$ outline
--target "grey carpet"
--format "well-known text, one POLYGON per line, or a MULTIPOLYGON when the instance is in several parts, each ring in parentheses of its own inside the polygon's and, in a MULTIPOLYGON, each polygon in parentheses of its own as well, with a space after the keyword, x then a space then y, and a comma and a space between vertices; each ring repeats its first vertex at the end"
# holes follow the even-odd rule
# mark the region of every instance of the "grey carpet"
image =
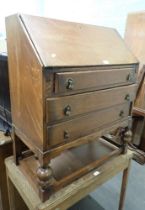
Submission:
MULTIPOLYGON (((79 202, 71 208, 68 210, 118 210, 119 199, 121 183, 122 176, 122 172, 107 182, 95 191, 90 194, 91 197, 88 197, 88 196, 81 201, 79 202), (93 199, 90 198, 92 197, 93 199)), ((145 210, 145 166, 140 165, 134 161, 132 161, 131 169, 129 179, 126 197, 125 205, 124 210, 145 210)))

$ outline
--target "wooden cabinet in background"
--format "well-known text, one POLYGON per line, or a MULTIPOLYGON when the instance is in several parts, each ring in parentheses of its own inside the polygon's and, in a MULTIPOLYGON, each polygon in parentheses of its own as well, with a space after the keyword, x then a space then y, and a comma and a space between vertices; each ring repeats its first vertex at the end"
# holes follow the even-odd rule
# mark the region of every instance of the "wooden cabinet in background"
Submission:
POLYGON ((127 18, 126 27, 124 38, 126 43, 129 48, 133 53, 139 61, 139 72, 138 72, 140 75, 140 72, 145 64, 145 28, 145 13, 144 11, 140 11, 140 12, 129 13, 127 18))
POLYGON ((8 67, 8 62, 7 51, 5 47, 4 47, 6 43, 5 42, 4 40, 0 40, 0 118, 6 122, 7 124, 11 125, 11 110, 10 99, 9 84, 8 67))
POLYGON ((145 76, 144 71, 145 73, 145 66, 144 68, 145 62, 145 19, 145 12, 143 11, 139 12, 131 13, 128 15, 126 26, 125 37, 125 41, 130 50, 131 50, 139 61, 140 62, 139 69, 138 78, 139 82, 139 86, 137 95, 134 106, 134 113, 136 113, 140 115, 145 115, 145 89, 144 85, 145 81, 145 76))
MULTIPOLYGON (((85 166, 74 153, 74 160, 70 166, 70 172, 72 165, 75 170, 70 174, 68 168, 63 177, 59 181, 52 171, 53 158, 58 158, 56 166, 61 159, 57 157, 66 151, 72 148, 78 147, 86 149, 82 145, 96 140, 105 133, 118 127, 122 127, 122 145, 120 152, 125 152, 125 146, 130 136, 129 118, 128 117, 131 113, 131 106, 135 96, 136 88, 136 77, 138 66, 138 62, 127 48, 119 35, 114 29, 50 19, 46 18, 24 15, 14 15, 6 18, 7 41, 9 61, 10 89, 11 97, 13 128, 13 135, 15 143, 14 151, 17 163, 26 156, 28 156, 28 152, 21 152, 21 141, 34 153, 39 163, 37 172, 40 195, 43 201, 52 193, 56 190, 97 166, 92 164, 88 161, 85 162, 85 166), (78 162, 77 167, 74 166, 78 162), (78 164, 80 169, 78 171, 78 164)), ((89 155, 94 144, 90 144, 88 153, 89 155)), ((56 171, 58 168, 54 166, 56 171)), ((92 159, 93 163, 96 160, 92 159)))
POLYGON ((133 129, 134 134, 133 137, 133 143, 140 149, 144 151, 145 151, 145 140, 144 135, 145 131, 144 126, 145 118, 144 120, 145 114, 145 11, 138 11, 140 12, 130 13, 128 16, 126 26, 125 37, 125 41, 127 45, 137 58, 138 59, 140 63, 139 67, 138 80, 138 86, 137 95, 134 104, 133 111, 134 119, 133 124, 134 122, 133 129))

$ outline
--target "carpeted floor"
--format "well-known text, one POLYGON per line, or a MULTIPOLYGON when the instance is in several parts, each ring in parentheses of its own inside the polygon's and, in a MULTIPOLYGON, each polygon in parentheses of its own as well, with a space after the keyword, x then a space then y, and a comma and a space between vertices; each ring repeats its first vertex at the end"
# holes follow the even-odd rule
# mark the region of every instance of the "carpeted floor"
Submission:
MULTIPOLYGON (((109 181, 103 185, 84 199, 75 205, 71 208, 68 210, 118 210, 119 197, 121 184, 122 174, 118 174, 118 175, 114 177, 109 181)), ((145 165, 142 166, 137 163, 134 161, 132 161, 131 169, 130 174, 128 185, 124 210, 145 210, 145 165)))

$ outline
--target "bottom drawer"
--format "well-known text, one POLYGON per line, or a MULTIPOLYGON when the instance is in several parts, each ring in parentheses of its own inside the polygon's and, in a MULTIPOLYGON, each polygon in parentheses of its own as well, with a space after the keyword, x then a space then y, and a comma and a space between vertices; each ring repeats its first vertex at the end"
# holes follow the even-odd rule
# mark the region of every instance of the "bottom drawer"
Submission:
POLYGON ((106 109, 100 111, 94 112, 84 116, 68 121, 50 126, 47 127, 48 143, 49 146, 52 146, 60 144, 74 140, 97 131, 97 130, 102 129, 104 125, 105 126, 109 125, 124 118, 128 117, 129 113, 129 105, 130 104, 127 103, 123 104, 106 109))

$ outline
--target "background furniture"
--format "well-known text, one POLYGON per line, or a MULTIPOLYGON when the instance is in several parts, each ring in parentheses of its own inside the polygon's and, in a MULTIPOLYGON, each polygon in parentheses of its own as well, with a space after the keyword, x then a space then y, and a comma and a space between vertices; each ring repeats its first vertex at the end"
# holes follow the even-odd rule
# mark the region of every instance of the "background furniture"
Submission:
POLYGON ((138 75, 138 86, 137 95, 134 103, 133 112, 133 116, 134 120, 133 124, 133 142, 137 147, 145 152, 145 137, 144 139, 145 133, 145 118, 144 120, 145 114, 145 49, 144 51, 145 43, 145 12, 143 11, 139 11, 141 12, 130 13, 128 16, 126 24, 125 39, 125 41, 127 45, 137 58, 138 59, 140 63, 138 75))

